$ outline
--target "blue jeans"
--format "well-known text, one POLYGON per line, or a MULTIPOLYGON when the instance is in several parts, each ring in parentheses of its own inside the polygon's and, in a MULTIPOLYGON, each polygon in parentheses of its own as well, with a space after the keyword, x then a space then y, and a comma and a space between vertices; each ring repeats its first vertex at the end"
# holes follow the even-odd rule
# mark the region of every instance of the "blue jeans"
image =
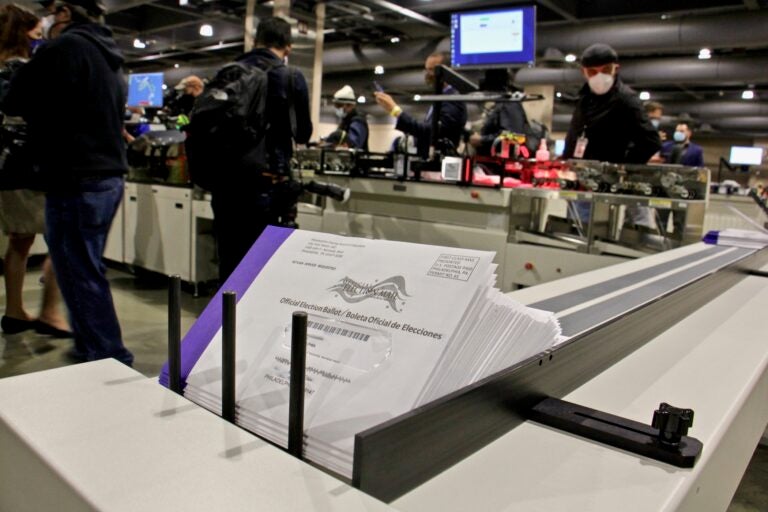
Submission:
POLYGON ((87 179, 61 190, 48 193, 46 199, 46 240, 60 289, 70 314, 70 320, 75 337, 75 356, 89 361, 112 357, 130 366, 134 357, 124 346, 102 257, 110 227, 123 195, 123 177, 117 177, 87 179))

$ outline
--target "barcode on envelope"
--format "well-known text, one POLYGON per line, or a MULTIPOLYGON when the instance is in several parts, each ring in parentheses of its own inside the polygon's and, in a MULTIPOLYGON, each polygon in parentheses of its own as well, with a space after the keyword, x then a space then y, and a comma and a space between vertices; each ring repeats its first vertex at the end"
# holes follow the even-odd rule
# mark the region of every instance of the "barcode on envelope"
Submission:
POLYGON ((312 321, 307 321, 308 328, 320 331, 326 334, 338 335, 361 341, 368 341, 371 335, 340 327, 336 327, 318 322, 312 321))

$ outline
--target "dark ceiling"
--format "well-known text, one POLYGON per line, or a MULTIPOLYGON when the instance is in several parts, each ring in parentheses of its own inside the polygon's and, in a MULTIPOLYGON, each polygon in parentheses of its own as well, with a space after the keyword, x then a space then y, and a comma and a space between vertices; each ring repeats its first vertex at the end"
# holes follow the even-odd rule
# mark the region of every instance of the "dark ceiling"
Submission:
MULTIPOLYGON (((768 0, 645 0, 641 2, 605 0, 534 0, 537 10, 537 66, 549 68, 576 67, 563 61, 564 54, 580 52, 587 43, 577 37, 580 32, 597 39, 621 29, 633 40, 625 42, 620 34, 614 34, 625 69, 659 66, 652 72, 632 85, 672 105, 706 101, 740 101, 740 95, 747 87, 755 92, 754 104, 761 105, 756 112, 763 112, 763 122, 753 120, 744 133, 768 134, 768 121, 761 98, 768 102, 768 66, 757 76, 737 67, 733 73, 725 71, 739 63, 754 61, 756 66, 768 60, 768 28, 751 31, 742 21, 748 20, 768 26, 768 0), (695 56, 701 41, 711 41, 712 62, 719 69, 710 76, 668 79, 679 72, 681 58, 693 59, 691 65, 703 65, 695 56), (658 31, 671 27, 672 38, 663 38, 658 31)), ((480 0, 347 0, 326 2, 323 96, 331 95, 338 83, 368 84, 372 76, 372 54, 382 58, 389 76, 382 79, 405 98, 422 89, 419 76, 424 54, 431 48, 446 47, 451 12, 533 3, 518 1, 480 0)), ((205 74, 242 52, 246 0, 104 0, 108 8, 107 22, 113 29, 131 70, 166 70, 170 81, 192 71, 205 74), (211 24, 213 36, 200 36, 200 25, 211 24), (147 47, 135 48, 137 39, 147 47)), ((311 69, 315 20, 315 1, 293 0, 290 15, 309 28, 309 36, 295 41, 294 64, 311 69)), ((566 113, 580 85, 578 80, 554 82, 560 95, 556 111, 566 113)), ((256 0, 256 18, 272 14, 272 2, 256 0)))

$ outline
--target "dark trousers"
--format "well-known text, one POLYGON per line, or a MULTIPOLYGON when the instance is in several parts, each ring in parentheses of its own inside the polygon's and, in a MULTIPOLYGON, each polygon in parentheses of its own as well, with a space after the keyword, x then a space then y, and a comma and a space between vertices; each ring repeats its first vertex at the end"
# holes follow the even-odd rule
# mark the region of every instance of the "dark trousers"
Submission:
POLYGON ((70 320, 75 336, 75 355, 86 360, 94 360, 112 357, 130 366, 134 357, 124 346, 102 257, 111 224, 123 195, 123 177, 109 178, 89 179, 57 191, 49 192, 46 199, 46 240, 60 289, 70 314, 70 320))
POLYGON ((279 225, 279 214, 273 206, 273 193, 271 189, 260 191, 252 186, 242 186, 238 187, 226 186, 213 193, 211 205, 214 213, 214 230, 217 240, 219 264, 219 277, 222 284, 235 269, 268 224, 279 225))

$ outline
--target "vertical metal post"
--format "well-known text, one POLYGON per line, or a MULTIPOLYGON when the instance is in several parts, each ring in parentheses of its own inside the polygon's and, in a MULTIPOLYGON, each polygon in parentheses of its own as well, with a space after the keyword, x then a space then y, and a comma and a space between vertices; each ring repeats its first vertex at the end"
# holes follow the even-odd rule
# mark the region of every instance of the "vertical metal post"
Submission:
POLYGON ((222 418, 234 424, 235 418, 235 376, 236 354, 236 338, 235 334, 236 326, 236 293, 232 291, 227 291, 222 294, 222 418))
POLYGON ((181 279, 179 275, 170 276, 168 287, 168 353, 169 367, 168 369, 169 385, 170 390, 182 395, 181 380, 181 310, 180 299, 181 279))
POLYGON ((254 16, 256 0, 246 0, 246 12, 244 26, 244 51, 248 52, 253 49, 254 41, 254 16))
POLYGON ((290 383, 289 419, 288 428, 288 452, 298 458, 302 458, 303 444, 305 383, 306 361, 307 325, 307 314, 303 312, 293 312, 292 324, 290 383))
POLYGON ((312 140, 317 139, 320 122, 320 116, 322 93, 324 34, 326 11, 326 6, 325 2, 318 2, 315 6, 315 16, 316 18, 315 31, 314 61, 311 79, 312 83, 311 100, 311 117, 313 124, 313 130, 312 140))

